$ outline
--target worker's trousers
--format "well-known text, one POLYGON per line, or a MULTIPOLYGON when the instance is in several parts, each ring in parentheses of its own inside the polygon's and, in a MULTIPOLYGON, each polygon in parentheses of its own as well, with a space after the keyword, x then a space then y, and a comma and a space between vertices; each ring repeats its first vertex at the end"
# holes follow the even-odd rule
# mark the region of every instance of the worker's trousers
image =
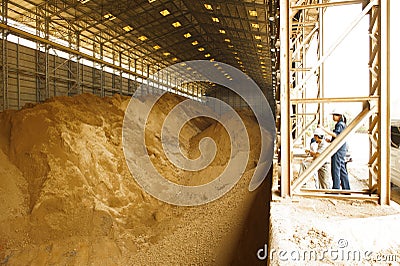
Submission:
POLYGON ((333 189, 340 189, 341 187, 346 190, 350 190, 350 186, 349 181, 348 174, 345 163, 346 148, 346 144, 345 144, 332 156, 331 161, 331 172, 333 184, 333 189))

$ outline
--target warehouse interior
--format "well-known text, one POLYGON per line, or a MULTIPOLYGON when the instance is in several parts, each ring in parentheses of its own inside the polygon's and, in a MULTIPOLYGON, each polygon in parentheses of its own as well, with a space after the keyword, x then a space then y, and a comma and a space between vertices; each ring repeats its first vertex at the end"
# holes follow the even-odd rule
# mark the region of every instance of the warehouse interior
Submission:
MULTIPOLYGON (((285 215, 304 216, 309 210, 294 212, 297 202, 315 205, 313 212, 331 203, 337 209, 352 205, 348 212, 362 212, 361 217, 391 216, 391 220, 380 221, 389 228, 399 220, 400 211, 390 194, 400 185, 398 143, 390 130, 399 126, 391 119, 390 100, 390 1, 362 0, 235 0, 231 1, 145 0, 123 1, 91 0, 1 0, 0 97, 0 172, 3 176, 1 192, 0 262, 7 265, 25 264, 188 265, 287 265, 259 253, 265 245, 277 249, 286 244, 279 241, 292 234, 284 220, 285 215), (231 120, 215 121, 209 118, 191 120, 179 133, 181 149, 195 158, 201 154, 201 138, 213 138, 219 149, 209 167, 195 174, 177 170, 165 154, 159 131, 170 110, 187 99, 194 102, 186 111, 193 114, 203 110, 208 98, 219 99, 237 111, 249 135, 248 159, 243 166, 243 176, 231 191, 214 202, 199 206, 173 206, 144 192, 132 177, 132 169, 125 164, 126 152, 122 138, 125 112, 132 104, 138 115, 148 109, 151 99, 142 94, 165 92, 150 116, 147 153, 155 166, 173 182, 196 186, 208 182, 223 172, 231 151, 227 126, 231 120), (309 185, 315 173, 350 137, 363 132, 363 143, 352 144, 363 146, 363 165, 352 167, 351 174, 363 176, 349 190, 317 189, 309 185), (339 48, 346 49, 346 38, 360 27, 364 30, 363 44, 365 55, 363 73, 356 77, 364 89, 351 94, 343 94, 330 84, 333 76, 341 75, 330 60, 336 56, 339 48), (319 123, 331 127, 329 119, 332 106, 336 106, 357 107, 349 113, 351 119, 345 131, 302 174, 297 171, 313 131, 319 123), (241 72, 259 88, 260 94, 230 89, 229 85, 237 79, 230 67, 241 72), (257 189, 251 193, 247 188, 263 159, 264 148, 274 156, 257 189), (332 20, 329 10, 352 7, 352 14, 343 13, 343 26, 335 35, 325 21, 332 20), (273 145, 264 146, 264 132, 257 120, 264 119, 265 110, 273 145), (206 61, 205 71, 190 62, 206 61), (218 78, 225 78, 227 83, 213 81, 209 69, 218 78)), ((336 240, 322 234, 318 227, 296 244, 314 237, 325 246, 336 240)), ((380 251, 398 254, 400 243, 393 241, 391 246, 382 246, 380 251)), ((222 112, 222 103, 212 109, 222 112)), ((181 112, 176 119, 188 119, 181 112)))

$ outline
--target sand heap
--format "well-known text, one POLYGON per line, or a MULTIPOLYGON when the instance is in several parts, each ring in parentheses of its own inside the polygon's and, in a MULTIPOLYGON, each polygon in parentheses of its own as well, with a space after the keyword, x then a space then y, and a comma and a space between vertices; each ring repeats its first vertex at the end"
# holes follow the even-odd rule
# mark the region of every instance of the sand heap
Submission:
MULTIPOLYGON (((177 207, 161 202, 142 191, 132 177, 127 167, 122 149, 121 133, 124 111, 129 102, 130 98, 117 95, 111 98, 100 98, 87 94, 71 97, 58 97, 41 104, 29 106, 19 111, 7 111, 0 114, 0 263, 21 264, 128 264, 142 265, 155 264, 185 264, 192 263, 209 264, 228 263, 240 238, 241 228, 244 224, 248 210, 256 194, 247 192, 247 186, 259 153, 259 131, 254 119, 244 112, 242 116, 251 136, 252 151, 245 176, 234 189, 218 201, 197 208, 177 207)), ((220 124, 209 119, 196 119, 187 124, 182 131, 180 139, 184 152, 195 157, 198 153, 198 140, 205 136, 213 137, 221 149, 211 167, 188 179, 201 183, 213 173, 218 173, 227 162, 228 136, 220 124)), ((146 137, 150 144, 149 153, 158 154, 158 160, 153 160, 172 180, 186 182, 187 174, 173 170, 165 161, 161 145, 151 141, 157 134, 150 125, 146 137)), ((154 112, 154 119, 164 119, 170 108, 180 102, 182 98, 167 94, 154 112)), ((147 102, 135 100, 139 105, 147 102)))

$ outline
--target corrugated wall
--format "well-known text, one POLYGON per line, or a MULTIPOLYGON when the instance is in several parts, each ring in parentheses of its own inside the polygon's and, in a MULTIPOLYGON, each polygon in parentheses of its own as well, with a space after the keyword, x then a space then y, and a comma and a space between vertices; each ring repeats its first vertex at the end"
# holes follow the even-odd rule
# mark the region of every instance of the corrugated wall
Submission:
MULTIPOLYGON (((47 60, 44 52, 12 42, 7 41, 6 45, 5 54, 0 47, 1 57, 0 63, 7 62, 7 89, 5 94, 2 88, 0 91, 0 110, 7 109, 20 109, 27 103, 33 103, 42 101, 55 96, 69 96, 82 93, 91 93, 100 96, 110 96, 116 93, 128 95, 133 94, 140 83, 136 81, 132 75, 130 79, 122 76, 119 71, 113 71, 112 69, 102 70, 94 67, 87 64, 77 64, 75 56, 70 59, 64 57, 69 56, 64 53, 56 50, 50 50, 47 60), (46 75, 45 61, 49 62, 46 75), (2 55, 7 56, 4 61, 2 55), (7 95, 5 102, 4 95, 7 95), (48 90, 46 91, 46 82, 48 90)), ((222 100, 234 108, 239 109, 248 107, 247 103, 239 96, 231 90, 219 87, 217 90, 211 91, 208 95, 222 100)), ((255 98, 250 100, 257 105, 266 104, 262 99, 255 98)), ((215 111, 221 111, 220 107, 216 107, 215 111)), ((3 78, 4 73, 0 73, 0 79, 3 78)), ((271 96, 267 95, 268 100, 271 102, 271 96)), ((273 104, 271 108, 274 112, 273 104)), ((1 46, 4 42, 0 42, 1 46)), ((3 79, 0 84, 3 84, 3 79)))
MULTIPOLYGON (((78 65, 76 61, 60 57, 55 54, 48 53, 48 97, 72 95, 80 93, 92 93, 97 95, 101 95, 101 87, 103 86, 104 92, 104 96, 109 96, 115 93, 129 94, 133 93, 138 84, 134 79, 128 79, 124 77, 117 71, 110 73, 103 70, 82 64, 78 65)), ((39 101, 38 91, 38 87, 43 88, 45 83, 46 68, 41 63, 37 68, 38 57, 45 58, 45 53, 16 43, 11 42, 7 42, 6 47, 6 60, 1 60, 0 64, 5 61, 7 65, 8 78, 7 79, 7 100, 6 109, 18 109, 24 106, 25 104, 39 101)), ((3 110, 4 102, 4 96, 3 89, 1 89, 0 100, 0 110, 3 110)), ((3 57, 3 49, 0 49, 3 57)), ((3 71, 3 63, 1 67, 3 71)))

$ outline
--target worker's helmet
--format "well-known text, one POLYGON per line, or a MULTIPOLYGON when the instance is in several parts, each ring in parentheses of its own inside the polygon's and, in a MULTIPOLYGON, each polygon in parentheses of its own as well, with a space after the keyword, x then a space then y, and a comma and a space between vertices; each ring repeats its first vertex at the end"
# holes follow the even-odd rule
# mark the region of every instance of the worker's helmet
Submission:
POLYGON ((314 136, 318 136, 319 138, 323 139, 325 134, 324 130, 323 130, 320 128, 316 128, 314 132, 314 136))
POLYGON ((333 115, 343 115, 344 113, 344 111, 338 108, 334 108, 330 114, 333 115))

